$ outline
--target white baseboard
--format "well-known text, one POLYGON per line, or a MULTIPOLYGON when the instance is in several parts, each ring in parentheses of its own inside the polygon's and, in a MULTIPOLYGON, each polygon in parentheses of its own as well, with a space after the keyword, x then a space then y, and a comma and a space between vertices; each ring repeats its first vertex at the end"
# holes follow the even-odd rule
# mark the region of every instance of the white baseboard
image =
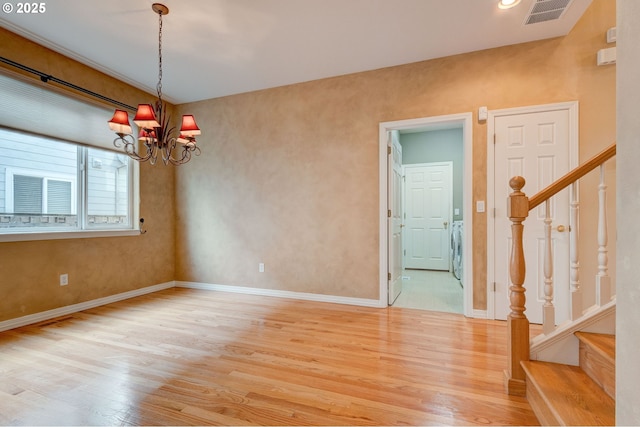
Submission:
POLYGON ((482 319, 487 319, 488 317, 487 310, 480 310, 474 309, 473 312, 473 318, 482 319))
POLYGON ((258 288, 202 283, 196 282, 176 281, 174 286, 178 287, 218 291, 246 294, 303 300, 361 306, 380 308, 387 307, 387 303, 383 304, 378 300, 318 294, 258 288))
MULTIPOLYGON (((386 308, 387 304, 378 300, 299 292, 246 287, 182 281, 172 281, 164 283, 130 291, 80 303, 28 315, 0 322, 0 332, 44 321, 100 306, 174 287, 178 287, 256 295, 331 303, 379 308, 386 308)), ((486 315, 474 317, 486 317, 486 315)))
POLYGON ((127 299, 159 291, 170 288, 175 287, 175 281, 164 283, 130 291, 88 301, 20 317, 0 322, 0 332, 48 320, 54 318, 89 309, 127 299))

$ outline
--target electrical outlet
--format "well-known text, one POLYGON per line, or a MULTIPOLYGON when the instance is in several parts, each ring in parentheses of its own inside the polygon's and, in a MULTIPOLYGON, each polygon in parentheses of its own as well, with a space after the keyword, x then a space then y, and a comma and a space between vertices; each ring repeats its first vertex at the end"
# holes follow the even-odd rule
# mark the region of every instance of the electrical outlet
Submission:
POLYGON ((68 274, 64 273, 66 274, 60 274, 59 280, 60 286, 65 286, 69 284, 68 278, 68 274))
POLYGON ((265 270, 265 268, 264 263, 259 263, 259 272, 263 273, 265 270))

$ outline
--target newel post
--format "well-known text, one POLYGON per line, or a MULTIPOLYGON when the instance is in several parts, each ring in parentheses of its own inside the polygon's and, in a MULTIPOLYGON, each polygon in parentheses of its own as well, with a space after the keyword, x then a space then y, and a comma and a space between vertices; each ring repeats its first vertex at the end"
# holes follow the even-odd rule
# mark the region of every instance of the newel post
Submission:
POLYGON ((509 196, 508 203, 508 216, 512 222, 512 245, 509 265, 511 284, 509 291, 510 307, 511 311, 507 318, 508 328, 508 367, 505 371, 505 387, 508 394, 525 396, 525 373, 519 362, 529 360, 530 343, 529 338, 529 322, 525 314, 525 289, 523 285, 525 278, 525 263, 523 245, 523 221, 527 218, 529 211, 529 199, 521 190, 525 184, 525 178, 517 176, 510 180, 509 184, 513 191, 509 196))

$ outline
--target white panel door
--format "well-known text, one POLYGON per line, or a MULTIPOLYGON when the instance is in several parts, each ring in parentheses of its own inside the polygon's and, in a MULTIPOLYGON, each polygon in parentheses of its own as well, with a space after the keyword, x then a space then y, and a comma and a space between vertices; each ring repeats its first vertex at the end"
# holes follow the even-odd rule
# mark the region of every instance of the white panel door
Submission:
POLYGON ((405 233, 404 238, 406 253, 404 264, 406 268, 417 269, 450 270, 450 232, 452 197, 452 162, 404 165, 405 179, 405 233))
MULTIPOLYGON (((507 200, 511 190, 507 182, 515 175, 523 176, 527 181, 523 191, 530 197, 569 171, 570 167, 569 122, 569 110, 550 111, 499 116, 494 121, 495 136, 495 210, 494 253, 488 262, 494 262, 495 280, 494 306, 496 319, 506 319, 510 311, 509 304, 509 260, 511 248, 511 224, 506 211, 507 200)), ((544 302, 544 277, 543 270, 544 248, 544 230, 545 204, 530 212, 524 223, 524 248, 526 264, 526 314, 531 323, 542 323, 542 306, 544 302)), ((569 234, 556 231, 557 225, 564 225, 568 230, 569 218, 569 190, 564 190, 551 201, 551 216, 553 221, 552 242, 555 292, 556 322, 560 323, 568 318, 569 256, 569 234)))
POLYGON ((391 305, 402 291, 402 220, 402 148, 399 142, 398 131, 389 131, 390 149, 388 164, 388 205, 390 212, 388 220, 389 246, 389 263, 388 304, 391 305))

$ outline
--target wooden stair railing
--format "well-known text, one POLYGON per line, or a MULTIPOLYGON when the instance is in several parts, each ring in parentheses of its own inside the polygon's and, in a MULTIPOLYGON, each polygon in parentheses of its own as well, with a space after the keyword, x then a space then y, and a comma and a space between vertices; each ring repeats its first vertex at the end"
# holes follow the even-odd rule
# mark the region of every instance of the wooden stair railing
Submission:
MULTIPOLYGON (((616 144, 614 143, 586 162, 568 173, 529 199, 522 190, 526 182, 524 178, 519 176, 514 177, 508 182, 513 192, 509 195, 507 215, 512 223, 512 244, 509 267, 511 284, 509 288, 510 313, 507 318, 508 326, 508 365, 505 371, 505 387, 508 394, 524 396, 526 391, 524 370, 521 365, 521 361, 528 361, 530 355, 529 322, 525 314, 526 307, 525 288, 526 267, 523 244, 524 222, 530 211, 545 202, 546 204, 544 265, 544 282, 545 302, 543 306, 543 333, 547 334, 555 330, 555 309, 553 305, 553 295, 551 239, 551 225, 549 199, 567 187, 571 185, 570 210, 572 224, 577 224, 578 210, 576 182, 585 175, 600 166, 598 237, 598 273, 596 277, 596 305, 602 305, 610 299, 610 283, 608 273, 606 214, 606 186, 604 182, 604 163, 616 155, 616 144)), ((582 308, 578 270, 577 244, 578 228, 570 231, 571 256, 570 291, 572 295, 570 314, 572 320, 578 318, 582 313, 582 308)))

